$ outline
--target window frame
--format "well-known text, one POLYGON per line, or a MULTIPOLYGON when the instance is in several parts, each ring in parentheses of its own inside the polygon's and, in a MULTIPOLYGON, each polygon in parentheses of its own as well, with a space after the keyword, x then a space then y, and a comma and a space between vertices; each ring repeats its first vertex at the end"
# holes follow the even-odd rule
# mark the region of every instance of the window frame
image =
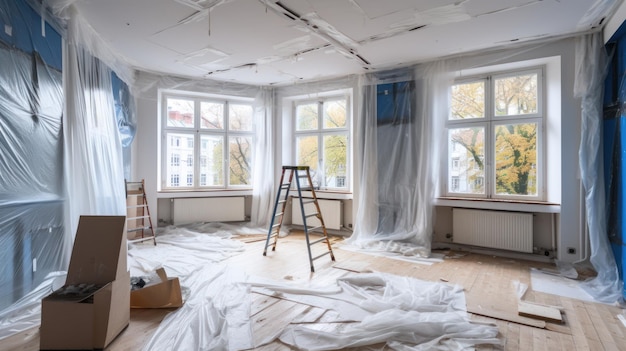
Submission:
MULTIPOLYGON (((159 132, 161 139, 160 185, 160 191, 195 191, 199 192, 217 190, 251 190, 253 185, 252 177, 254 164, 253 160, 256 137, 255 133, 256 125, 254 117, 254 110, 253 99, 225 96, 219 96, 183 91, 159 90, 160 105, 160 128, 159 132), (223 144, 222 157, 222 169, 223 185, 201 185, 202 178, 201 174, 202 160, 210 167, 211 163, 201 155, 201 144, 202 136, 216 136, 221 138, 223 144), (170 166, 168 158, 168 148, 176 147, 167 142, 167 136, 171 133, 185 135, 193 139, 192 160, 192 167, 179 169, 179 179, 184 179, 184 182, 179 181, 180 186, 168 186, 168 178, 172 179, 173 173, 167 173, 170 166), (250 159, 251 166, 249 184, 240 185, 236 184, 230 184, 230 138, 239 136, 250 138, 250 159), (168 126, 168 99, 181 99, 193 101, 194 114, 193 127, 168 126), (252 117, 251 130, 230 130, 230 117, 229 104, 248 105, 252 108, 252 117), (223 121, 222 129, 202 128, 201 107, 203 102, 222 104, 223 108, 223 121), (187 186, 188 171, 193 174, 193 186, 187 186)), ((207 173, 205 179, 209 180, 214 175, 207 173)), ((186 141, 180 141, 178 146, 189 143, 186 141)), ((178 154, 182 162, 183 155, 178 154)), ((187 158, 185 153, 185 164, 187 158)))
MULTIPOLYGON (((350 192, 351 186, 351 174, 352 160, 351 156, 352 148, 351 121, 351 105, 349 93, 320 96, 316 98, 293 99, 292 104, 292 132, 293 138, 292 143, 294 152, 293 155, 293 161, 296 165, 298 156, 298 139, 302 137, 317 137, 318 153, 317 157, 318 161, 318 168, 323 170, 325 168, 324 159, 324 136, 342 135, 346 137, 347 144, 346 149, 346 167, 342 182, 344 183, 344 187, 332 187, 324 185, 320 185, 316 190, 325 191, 350 192), (324 103, 341 100, 345 101, 346 113, 346 126, 338 128, 324 128, 324 103), (298 106, 317 103, 317 129, 298 130, 298 117, 297 110, 298 106)), ((314 183, 317 180, 313 179, 314 183)))
POLYGON ((451 105, 445 125, 447 132, 453 129, 462 128, 480 127, 484 128, 484 169, 483 173, 484 194, 469 192, 465 193, 451 191, 451 181, 452 159, 449 148, 450 144, 448 136, 445 147, 443 167, 444 179, 442 192, 447 197, 452 197, 474 199, 484 199, 524 201, 546 201, 547 190, 546 185, 547 169, 545 159, 547 144, 545 138, 547 134, 545 130, 548 118, 546 104, 546 66, 542 65, 503 71, 496 71, 455 80, 453 85, 470 83, 480 81, 484 82, 484 116, 479 118, 457 119, 451 119, 451 105), (497 194, 496 183, 496 154, 495 135, 496 127, 500 125, 515 124, 521 123, 537 123, 536 152, 536 166, 540 171, 537 175, 537 195, 517 195, 497 194), (495 103, 495 85, 496 79, 525 75, 526 74, 537 74, 537 112, 528 114, 496 116, 495 103))

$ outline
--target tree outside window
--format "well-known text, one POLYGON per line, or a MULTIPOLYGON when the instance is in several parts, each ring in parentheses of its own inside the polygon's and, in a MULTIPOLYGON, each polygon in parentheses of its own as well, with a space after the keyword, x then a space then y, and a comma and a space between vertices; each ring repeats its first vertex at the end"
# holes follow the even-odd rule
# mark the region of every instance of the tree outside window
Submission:
POLYGON ((347 97, 331 97, 317 101, 304 101, 295 103, 295 137, 296 161, 297 165, 309 165, 315 188, 341 189, 348 189, 346 179, 349 172, 348 154, 349 150, 349 138, 347 102, 347 97))
POLYGON ((541 178, 542 166, 540 162, 541 148, 541 131, 543 124, 542 97, 543 81, 541 68, 526 71, 497 74, 475 79, 470 79, 459 82, 452 87, 450 116, 447 123, 448 131, 448 194, 485 197, 517 197, 541 199, 541 178))

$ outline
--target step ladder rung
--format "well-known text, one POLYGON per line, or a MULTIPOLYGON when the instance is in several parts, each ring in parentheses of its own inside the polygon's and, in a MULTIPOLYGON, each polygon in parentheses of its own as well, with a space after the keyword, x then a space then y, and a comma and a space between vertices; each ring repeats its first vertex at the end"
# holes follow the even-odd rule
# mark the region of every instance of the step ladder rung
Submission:
POLYGON ((282 204, 286 202, 288 200, 280 200, 279 199, 278 204, 282 204))
POLYGON ((130 243, 143 242, 143 241, 154 240, 154 237, 152 236, 148 236, 146 237, 134 239, 130 239, 126 242, 130 243))
POLYGON ((144 216, 130 217, 126 219, 128 220, 132 220, 145 219, 150 217, 146 215, 144 216))
POLYGON ((302 200, 302 204, 304 204, 315 203, 316 201, 315 199, 311 199, 309 200, 302 200))
POLYGON ((319 255, 312 258, 311 260, 313 261, 326 255, 331 253, 331 251, 327 251, 319 255))
POLYGON ((150 226, 146 226, 144 227, 140 227, 128 229, 127 232, 135 232, 145 230, 151 229, 151 227, 150 226))
POLYGON ((321 242, 327 240, 327 238, 325 237, 321 237, 323 238, 320 238, 309 243, 309 246, 312 246, 313 245, 321 242))
POLYGON ((317 212, 313 213, 305 214, 305 218, 308 218, 319 215, 319 214, 320 213, 317 212))
POLYGON ((320 225, 321 226, 310 227, 312 228, 306 228, 306 231, 309 233, 311 233, 319 229, 320 229, 324 228, 320 225))
POLYGON ((281 226, 281 223, 276 223, 278 224, 274 224, 271 228, 273 228, 271 229, 276 228, 281 226))
POLYGON ((289 189, 291 187, 291 183, 285 183, 281 185, 280 188, 283 189, 289 189))
POLYGON ((283 215, 284 213, 285 212, 281 212, 274 215, 276 216, 273 217, 278 217, 283 215))

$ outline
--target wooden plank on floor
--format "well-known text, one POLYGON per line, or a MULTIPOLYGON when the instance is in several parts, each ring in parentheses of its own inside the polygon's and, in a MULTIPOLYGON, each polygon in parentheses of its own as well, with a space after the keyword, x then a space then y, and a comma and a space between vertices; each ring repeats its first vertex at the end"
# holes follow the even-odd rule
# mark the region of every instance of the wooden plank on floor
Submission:
POLYGON ((555 323, 562 323, 562 318, 560 310, 551 307, 534 304, 530 302, 522 301, 518 301, 518 314, 521 316, 542 320, 555 323))
POLYGON ((352 272, 361 273, 368 273, 373 271, 369 267, 370 263, 366 261, 354 260, 346 261, 339 262, 333 265, 333 269, 334 268, 345 270, 352 272))
POLYGON ((493 309, 474 307, 468 306, 467 311, 470 313, 483 316, 506 321, 537 328, 546 328, 546 321, 538 320, 521 316, 510 313, 500 311, 493 309))

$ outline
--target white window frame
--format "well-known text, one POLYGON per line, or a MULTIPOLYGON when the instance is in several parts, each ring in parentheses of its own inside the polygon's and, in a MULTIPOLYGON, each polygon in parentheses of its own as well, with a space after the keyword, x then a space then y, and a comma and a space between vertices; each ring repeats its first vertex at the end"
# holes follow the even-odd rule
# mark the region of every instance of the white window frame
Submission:
MULTIPOLYGON (((351 176, 352 161, 351 157, 352 151, 351 116, 351 103, 349 94, 339 94, 335 95, 326 95, 313 99, 297 99, 292 101, 292 112, 293 138, 292 143, 294 152, 292 161, 295 165, 297 161, 297 141, 299 137, 316 136, 318 144, 318 169, 324 170, 324 136, 339 135, 345 135, 347 139, 346 160, 346 166, 344 182, 344 187, 331 187, 321 184, 318 190, 340 191, 351 192, 351 176), (338 100, 345 100, 346 110, 346 126, 341 128, 324 129, 323 125, 324 121, 323 114, 324 108, 323 104, 329 101, 335 101, 338 100), (299 131, 297 129, 297 106, 302 105, 310 104, 317 103, 318 107, 318 116, 317 120, 318 124, 316 129, 299 131)), ((314 182, 319 181, 314 179, 314 182)))
POLYGON ((485 116, 481 118, 474 118, 453 120, 448 118, 446 122, 446 129, 481 127, 484 131, 485 140, 484 145, 484 194, 453 192, 449 183, 451 175, 449 173, 452 168, 452 159, 449 152, 449 143, 445 142, 447 151, 443 154, 447 161, 442 163, 444 167, 443 173, 445 177, 443 193, 448 197, 496 199, 538 201, 546 201, 546 178, 547 170, 545 159, 546 151, 545 130, 547 122, 546 102, 546 81, 545 66, 539 66, 485 74, 457 79, 454 84, 460 84, 481 81, 485 81, 485 116), (537 123, 537 168, 541 171, 537 176, 537 195, 497 195, 495 180, 496 175, 495 160, 495 127, 500 125, 517 123, 537 123), (537 73, 537 114, 495 116, 494 95, 496 79, 522 75, 531 73, 537 73))
MULTIPOLYGON (((237 185, 230 184, 230 144, 230 137, 248 137, 251 141, 251 148, 255 146, 255 120, 252 121, 252 130, 248 131, 229 130, 229 104, 242 104, 252 106, 254 115, 253 99, 234 97, 217 96, 184 91, 160 90, 159 95, 160 105, 160 129, 159 133, 161 137, 161 160, 160 164, 161 178, 161 191, 203 191, 232 189, 247 190, 252 189, 253 179, 246 185, 237 185), (179 186, 168 186, 168 167, 172 167, 167 156, 168 147, 175 146, 167 144, 167 133, 185 134, 193 137, 193 186, 187 186, 187 170, 183 169, 179 171, 179 186), (200 153, 201 149, 201 136, 213 135, 223 137, 223 173, 224 185, 200 186, 201 178, 200 170, 202 165, 200 153), (172 127, 167 125, 168 116, 167 103, 168 98, 191 100, 194 101, 194 128, 184 127, 172 127), (223 104, 224 114, 223 129, 214 129, 200 128, 201 119, 200 115, 201 102, 205 102, 223 104), (186 180, 182 183, 180 179, 186 180)), ((175 143, 181 145, 180 137, 175 143)), ((254 172, 251 168, 250 178, 254 172)), ((252 149, 251 158, 255 155, 252 149)), ((254 161, 250 160, 253 168, 254 161)), ((205 178, 210 179, 210 174, 205 178)))

